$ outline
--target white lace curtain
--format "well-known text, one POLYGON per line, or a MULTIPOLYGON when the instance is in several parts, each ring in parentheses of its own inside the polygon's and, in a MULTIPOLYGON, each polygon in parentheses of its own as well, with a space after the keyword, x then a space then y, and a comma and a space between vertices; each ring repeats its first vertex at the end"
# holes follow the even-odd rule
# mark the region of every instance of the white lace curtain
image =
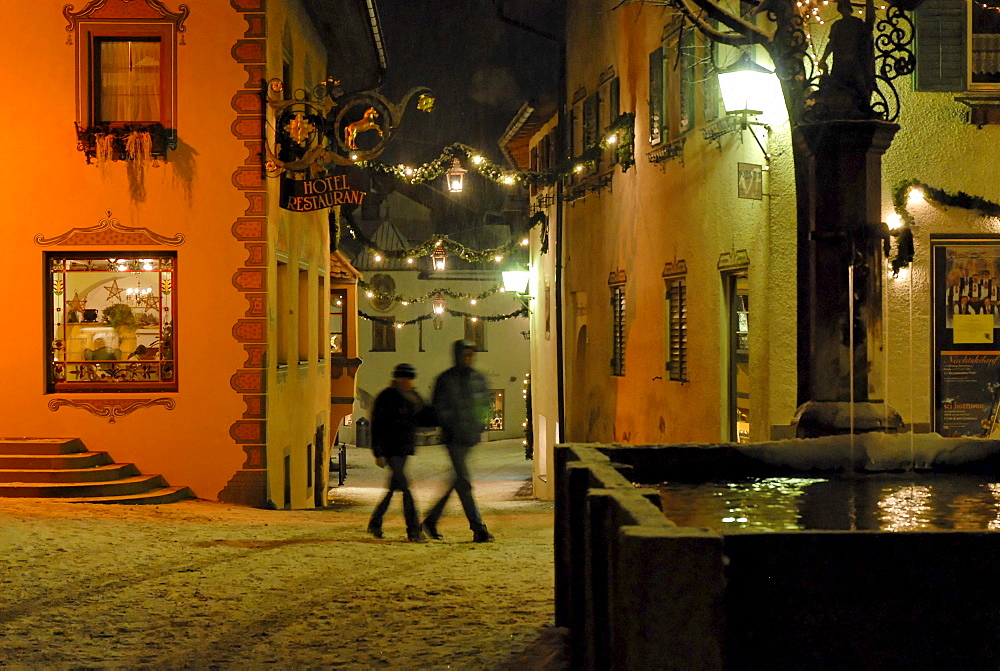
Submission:
POLYGON ((102 41, 100 48, 100 75, 101 79, 100 120, 110 122, 160 122, 160 43, 156 41, 102 41))
POLYGON ((1000 34, 975 34, 971 35, 973 40, 972 69, 974 74, 995 74, 1000 73, 1000 34))

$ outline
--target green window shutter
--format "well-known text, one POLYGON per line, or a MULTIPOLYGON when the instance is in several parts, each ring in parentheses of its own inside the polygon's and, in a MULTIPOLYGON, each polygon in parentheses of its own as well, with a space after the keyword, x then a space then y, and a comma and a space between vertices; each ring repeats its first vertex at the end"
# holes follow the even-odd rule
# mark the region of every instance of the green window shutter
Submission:
POLYGON ((613 123, 620 116, 620 85, 619 78, 616 77, 611 80, 609 87, 609 97, 608 101, 609 117, 609 121, 613 123))
POLYGON ((914 83, 916 91, 939 92, 967 91, 967 15, 966 0, 926 0, 914 13, 916 68, 914 83))
POLYGON ((594 92, 585 100, 583 110, 583 128, 584 148, 585 150, 596 145, 600 142, 599 128, 600 106, 600 97, 598 92, 594 92))
POLYGON ((649 59, 649 69, 650 73, 649 84, 649 141, 651 145, 658 145, 664 138, 664 103, 663 71, 664 61, 663 48, 661 47, 651 53, 649 59))

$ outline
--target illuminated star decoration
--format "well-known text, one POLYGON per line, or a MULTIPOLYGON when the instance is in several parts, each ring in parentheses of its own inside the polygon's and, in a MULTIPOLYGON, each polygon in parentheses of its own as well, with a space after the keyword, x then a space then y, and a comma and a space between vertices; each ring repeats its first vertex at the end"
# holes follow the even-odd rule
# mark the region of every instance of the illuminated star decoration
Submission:
POLYGON ((160 308, 160 296, 149 293, 140 297, 137 305, 142 307, 144 313, 152 310, 158 313, 160 308))
POLYGON ((302 113, 298 112, 294 117, 284 128, 291 138, 300 145, 304 146, 315 128, 309 120, 304 118, 302 113))
POLYGON ((119 303, 123 302, 121 295, 123 290, 117 286, 117 278, 112 281, 111 285, 104 286, 104 289, 109 292, 107 297, 109 304, 113 298, 119 303))
POLYGON ((74 292, 73 298, 67 302, 66 308, 68 312, 84 312, 87 300, 86 297, 82 298, 78 297, 78 292, 74 292))
POLYGON ((428 113, 433 111, 435 102, 435 98, 426 94, 421 94, 418 98, 417 105, 417 109, 428 113))

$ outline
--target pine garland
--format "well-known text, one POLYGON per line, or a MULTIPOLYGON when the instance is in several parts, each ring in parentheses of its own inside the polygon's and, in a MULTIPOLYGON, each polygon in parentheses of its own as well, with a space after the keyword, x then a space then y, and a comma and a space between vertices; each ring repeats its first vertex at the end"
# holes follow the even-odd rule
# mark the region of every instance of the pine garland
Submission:
POLYGON ((1000 217, 1000 204, 960 191, 956 194, 950 194, 941 189, 933 187, 915 178, 911 178, 897 183, 892 192, 892 199, 894 210, 902 218, 903 226, 891 233, 897 237, 897 252, 891 263, 894 274, 911 263, 915 253, 912 227, 916 225, 915 219, 907 208, 908 194, 914 189, 918 189, 927 200, 931 200, 945 207, 954 207, 978 211, 985 216, 1000 217))
MULTIPOLYGON (((528 309, 523 307, 517 310, 507 314, 485 315, 476 315, 444 307, 444 312, 456 317, 473 317, 480 321, 489 322, 497 322, 519 317, 527 317, 529 313, 528 309)), ((386 325, 400 327, 414 324, 435 317, 434 313, 427 313, 405 321, 401 321, 369 314, 359 310, 358 315, 367 320, 380 323, 386 325)))
POLYGON ((447 288, 439 288, 433 289, 420 296, 409 298, 405 298, 398 294, 389 294, 372 289, 370 284, 360 278, 358 285, 362 290, 366 290, 368 297, 380 300, 388 300, 400 302, 404 305, 421 303, 439 294, 457 299, 472 300, 482 300, 503 291, 503 286, 498 284, 486 291, 476 295, 459 293, 447 288))
MULTIPOLYGON (((348 220, 337 221, 337 230, 335 236, 339 243, 342 234, 340 230, 342 226, 365 248, 374 254, 393 259, 416 259, 432 254, 435 249, 440 247, 464 260, 472 262, 481 262, 505 258, 524 244, 519 238, 512 238, 505 244, 495 248, 480 250, 470 248, 444 235, 436 235, 426 240, 418 246, 407 249, 395 250, 385 250, 380 248, 369 238, 348 220)), ((537 213, 528 222, 530 229, 540 224, 547 230, 548 218, 542 213, 537 213)))
POLYGON ((635 114, 625 112, 608 127, 605 137, 597 144, 585 149, 580 155, 564 161, 554 168, 538 171, 519 171, 507 170, 491 161, 471 146, 458 142, 444 148, 440 156, 420 166, 390 165, 377 161, 359 161, 357 165, 375 172, 394 176, 399 180, 415 184, 439 179, 451 166, 454 160, 459 159, 464 166, 499 184, 505 185, 540 186, 552 185, 574 173, 579 165, 592 166, 600 159, 607 148, 612 146, 616 148, 619 164, 624 173, 635 164, 634 151, 634 130, 635 114))

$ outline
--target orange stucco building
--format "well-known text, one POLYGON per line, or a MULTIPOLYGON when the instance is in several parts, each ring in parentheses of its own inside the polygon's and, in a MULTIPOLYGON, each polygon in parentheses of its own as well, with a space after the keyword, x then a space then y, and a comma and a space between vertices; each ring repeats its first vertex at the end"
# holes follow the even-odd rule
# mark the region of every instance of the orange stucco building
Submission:
POLYGON ((278 180, 264 165, 276 118, 265 93, 268 81, 281 81, 285 99, 337 78, 355 90, 376 84, 384 65, 374 2, 319 3, 294 0, 189 0, 183 4, 154 0, 82 0, 73 4, 29 3, 6 15, 2 81, 26 103, 0 110, 0 180, 5 196, 0 266, 5 290, 0 295, 5 351, 0 360, 5 389, 0 404, 0 436, 79 437, 89 447, 191 488, 198 497, 262 506, 302 508, 323 505, 331 430, 349 410, 358 362, 353 330, 356 273, 342 257, 330 254, 329 209, 295 212, 279 207, 278 180), (340 300, 334 320, 341 339, 330 352, 330 291, 340 300))

